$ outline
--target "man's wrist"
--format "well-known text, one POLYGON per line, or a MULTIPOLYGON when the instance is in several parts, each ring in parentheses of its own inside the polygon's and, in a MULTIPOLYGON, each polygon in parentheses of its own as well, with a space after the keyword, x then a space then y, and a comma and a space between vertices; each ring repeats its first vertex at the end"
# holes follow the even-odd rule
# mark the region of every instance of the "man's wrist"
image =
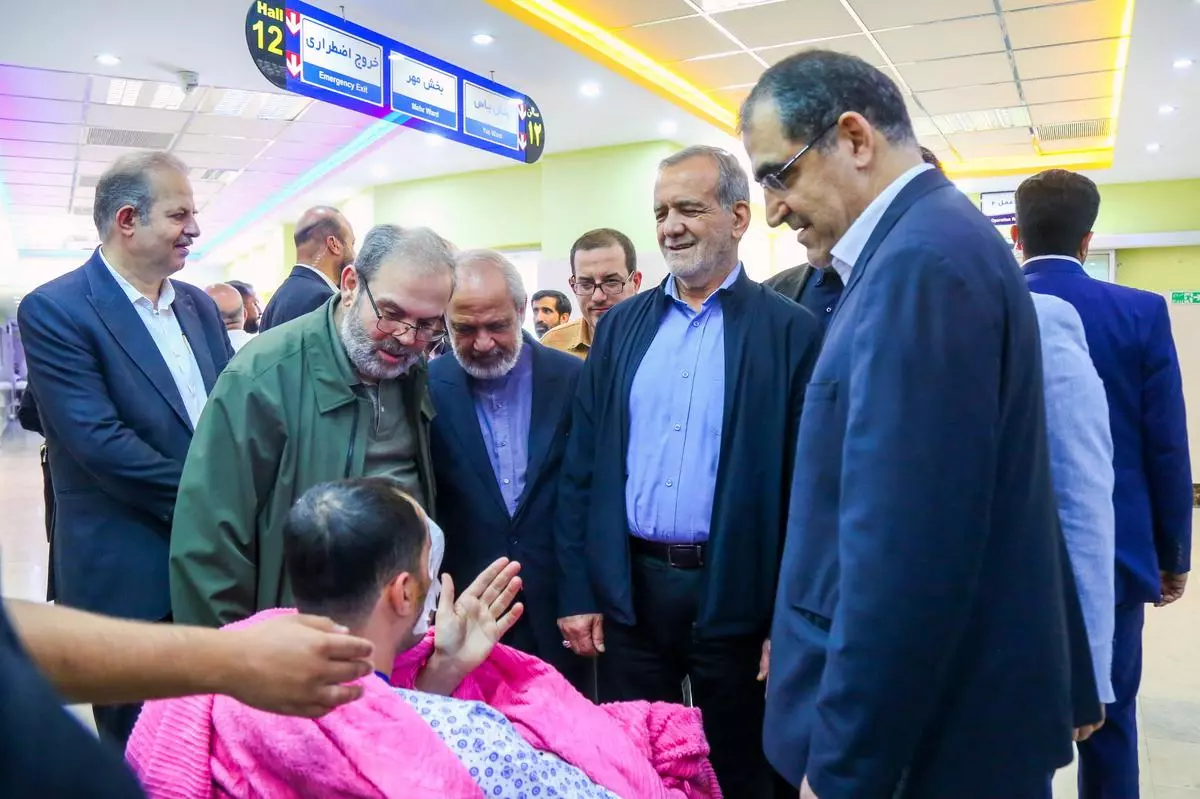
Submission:
POLYGON ((235 695, 238 688, 244 685, 249 678, 248 647, 241 642, 247 632, 243 630, 224 631, 207 629, 192 629, 187 632, 203 637, 202 646, 188 647, 191 652, 202 653, 196 678, 198 682, 197 693, 235 695))

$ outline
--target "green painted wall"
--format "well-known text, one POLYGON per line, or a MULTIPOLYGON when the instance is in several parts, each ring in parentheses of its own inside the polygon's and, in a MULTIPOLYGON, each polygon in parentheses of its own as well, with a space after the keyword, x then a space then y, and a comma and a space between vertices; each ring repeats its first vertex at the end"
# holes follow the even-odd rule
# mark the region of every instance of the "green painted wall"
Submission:
POLYGON ((283 240, 284 265, 281 267, 285 270, 283 276, 285 278, 297 261, 296 249, 294 237, 295 235, 295 223, 283 224, 282 236, 283 240))
POLYGON ((374 223, 429 226, 460 248, 509 248, 538 244, 542 238, 542 198, 541 165, 534 165, 456 175, 381 186, 375 188, 374 223))
POLYGON ((1138 183, 1100 185, 1102 200, 1096 231, 1107 234, 1146 233, 1200 230, 1200 180, 1181 180, 1138 183))
POLYGON ((1126 249, 1117 251, 1117 283, 1160 293, 1174 291, 1200 291, 1200 246, 1126 249))

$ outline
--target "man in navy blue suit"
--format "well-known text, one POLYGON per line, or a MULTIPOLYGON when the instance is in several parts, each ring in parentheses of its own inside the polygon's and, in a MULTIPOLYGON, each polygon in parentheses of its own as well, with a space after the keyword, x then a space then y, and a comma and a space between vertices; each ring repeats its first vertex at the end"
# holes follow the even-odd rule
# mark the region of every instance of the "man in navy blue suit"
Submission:
POLYGON ((787 530, 771 642, 764 744, 771 763, 808 798, 893 797, 1000 799, 1042 796, 1049 775, 1070 761, 1075 692, 1074 658, 1086 659, 1092 717, 1101 711, 1085 643, 1075 652, 1084 629, 1060 534, 1049 470, 1038 328, 1033 304, 1003 240, 964 195, 921 157, 901 92, 884 74, 851 55, 809 50, 786 59, 765 72, 742 108, 743 136, 757 179, 765 188, 768 224, 796 229, 813 266, 835 268, 846 285, 808 387, 800 420, 787 530))
POLYGON ((306 211, 297 223, 293 237, 296 249, 297 262, 288 277, 274 294, 263 312, 259 328, 263 332, 317 309, 339 290, 339 282, 343 269, 355 261, 355 238, 350 224, 338 210, 330 207, 318 206, 306 211))
POLYGON ((1058 296, 1072 304, 1082 319, 1091 356, 1106 389, 1114 450, 1116 538, 1115 619, 1112 678, 1115 701, 1107 706, 1107 723, 1080 747, 1079 791, 1081 799, 1137 799, 1139 780, 1135 702, 1141 675, 1144 604, 1168 605, 1183 596, 1190 564, 1193 494, 1181 374, 1165 302, 1159 295, 1094 279, 1083 270, 1100 204, 1100 193, 1091 179, 1065 170, 1048 170, 1024 181, 1016 192, 1017 223, 1012 237, 1022 250, 1026 277, 1031 291, 1058 296))
POLYGON ((583 361, 544 346, 521 329, 527 298, 518 270, 499 253, 477 249, 459 254, 456 260, 456 288, 447 312, 453 358, 440 358, 430 365, 430 391, 437 414, 431 425, 431 448, 438 491, 437 517, 446 537, 444 568, 460 586, 466 585, 499 556, 521 562, 525 615, 507 635, 504 642, 549 661, 577 682, 582 660, 564 649, 557 625, 556 564, 552 532, 561 465, 569 424, 569 410, 583 361))
MULTIPOLYGON (((186 166, 173 156, 152 151, 117 160, 95 187, 94 219, 102 244, 85 265, 36 289, 20 302, 18 318, 47 445, 56 503, 53 569, 59 603, 112 616, 155 621, 169 619, 168 544, 180 475, 194 429, 211 387, 233 353, 215 304, 201 289, 169 278, 184 267, 192 241, 200 234, 186 166)), ((100 733, 123 744, 136 720, 138 705, 94 708, 100 733)))

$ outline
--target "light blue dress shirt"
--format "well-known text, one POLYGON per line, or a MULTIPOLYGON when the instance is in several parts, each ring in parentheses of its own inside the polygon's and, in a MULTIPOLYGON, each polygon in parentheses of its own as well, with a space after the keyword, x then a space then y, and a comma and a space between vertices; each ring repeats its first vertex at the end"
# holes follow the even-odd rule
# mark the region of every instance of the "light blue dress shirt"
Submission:
POLYGON ((935 167, 929 164, 923 163, 913 167, 897 178, 877 196, 851 225, 835 245, 831 248, 832 266, 841 278, 844 285, 848 285, 851 272, 874 231, 888 209, 903 189, 907 185, 920 174, 935 167))
POLYGON ((533 381, 530 345, 526 341, 517 363, 507 375, 489 380, 470 379, 471 389, 485 447, 510 517, 515 514, 517 505, 525 486, 532 401, 533 381))
POLYGON ((140 319, 152 338, 172 376, 188 414, 193 430, 197 424, 207 399, 207 392, 198 363, 172 307, 176 294, 171 280, 164 279, 157 304, 153 303, 113 268, 100 247, 99 253, 101 260, 118 285, 134 307, 140 319))
POLYGON ((667 279, 665 291, 672 300, 633 380, 629 401, 630 421, 626 489, 627 525, 634 536, 661 543, 702 543, 708 540, 723 428, 725 389, 724 321, 720 295, 731 287, 743 270, 740 262, 716 291, 705 300, 697 312, 679 297, 674 278, 667 279))
POLYGON ((1105 389, 1090 356, 1082 321, 1072 305, 1056 296, 1032 293, 1040 330, 1048 443, 1056 503, 1085 621, 1100 700, 1105 703, 1116 701, 1111 680, 1115 595, 1115 536, 1113 448, 1105 389))

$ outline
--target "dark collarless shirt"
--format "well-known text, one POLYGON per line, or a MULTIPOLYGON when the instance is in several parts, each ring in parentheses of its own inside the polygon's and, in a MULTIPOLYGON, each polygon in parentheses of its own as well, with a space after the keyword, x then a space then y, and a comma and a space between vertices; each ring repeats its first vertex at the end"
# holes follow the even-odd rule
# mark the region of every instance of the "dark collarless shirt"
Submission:
POLYGON ((815 315, 820 323, 822 335, 826 332, 833 312, 845 287, 839 275, 832 267, 821 269, 813 269, 809 276, 802 294, 799 299, 799 303, 815 315))

